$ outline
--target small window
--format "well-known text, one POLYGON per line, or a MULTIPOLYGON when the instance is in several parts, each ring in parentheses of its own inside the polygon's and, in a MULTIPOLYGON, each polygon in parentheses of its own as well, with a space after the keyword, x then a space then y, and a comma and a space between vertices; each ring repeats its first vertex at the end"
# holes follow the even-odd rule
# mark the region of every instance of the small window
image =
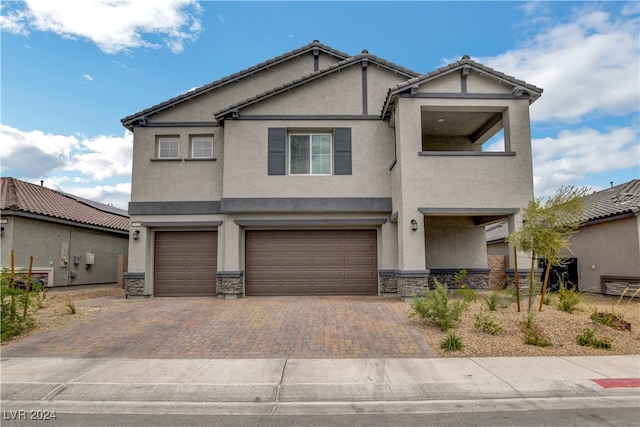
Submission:
POLYGON ((164 137, 158 139, 158 158, 165 159, 175 159, 179 158, 179 138, 175 137, 164 137))
POLYGON ((194 158, 205 159, 209 159, 213 158, 213 137, 203 137, 200 136, 196 137, 192 137, 191 142, 191 157, 194 158))
POLYGON ((331 175, 332 171, 331 158, 332 160, 331 147, 331 134, 291 134, 289 139, 290 145, 290 174, 295 175, 331 175))

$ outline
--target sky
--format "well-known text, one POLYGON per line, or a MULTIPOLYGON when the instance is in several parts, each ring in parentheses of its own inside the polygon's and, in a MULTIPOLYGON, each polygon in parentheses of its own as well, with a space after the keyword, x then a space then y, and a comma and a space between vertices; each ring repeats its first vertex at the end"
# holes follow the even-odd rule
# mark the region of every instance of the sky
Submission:
POLYGON ((370 53, 420 73, 427 73, 469 54, 473 60, 544 89, 543 96, 531 106, 531 123, 535 195, 544 198, 563 185, 586 186, 596 191, 640 177, 640 2, 448 1, 271 2, 170 0, 34 0, 21 2, 1 0, 0 7, 1 48, 0 99, 0 174, 58 190, 125 209, 130 198, 132 137, 119 120, 192 89, 316 41, 354 56, 366 48, 370 53))

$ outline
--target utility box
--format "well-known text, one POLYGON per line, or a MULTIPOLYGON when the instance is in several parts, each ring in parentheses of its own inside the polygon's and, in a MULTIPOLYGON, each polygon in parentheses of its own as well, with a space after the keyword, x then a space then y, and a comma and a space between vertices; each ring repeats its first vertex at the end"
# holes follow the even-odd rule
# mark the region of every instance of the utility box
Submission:
POLYGON ((88 265, 93 265, 95 261, 95 257, 94 253, 91 253, 87 252, 85 256, 85 264, 88 265))

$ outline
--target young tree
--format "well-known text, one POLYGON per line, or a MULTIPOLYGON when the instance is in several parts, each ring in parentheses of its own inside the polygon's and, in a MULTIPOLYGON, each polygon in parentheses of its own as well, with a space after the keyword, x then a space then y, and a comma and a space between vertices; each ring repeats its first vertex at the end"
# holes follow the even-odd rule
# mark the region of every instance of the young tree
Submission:
POLYGON ((520 250, 531 253, 531 266, 529 274, 528 312, 531 310, 534 279, 535 257, 542 257, 547 259, 547 265, 541 295, 539 312, 542 308, 542 302, 545 296, 550 268, 553 265, 559 265, 563 262, 559 255, 562 251, 569 248, 569 241, 572 235, 576 233, 584 220, 584 197, 590 189, 586 188, 577 188, 573 186, 561 186, 554 195, 546 199, 540 198, 533 199, 523 211, 523 224, 521 229, 509 235, 508 240, 514 247, 520 250))

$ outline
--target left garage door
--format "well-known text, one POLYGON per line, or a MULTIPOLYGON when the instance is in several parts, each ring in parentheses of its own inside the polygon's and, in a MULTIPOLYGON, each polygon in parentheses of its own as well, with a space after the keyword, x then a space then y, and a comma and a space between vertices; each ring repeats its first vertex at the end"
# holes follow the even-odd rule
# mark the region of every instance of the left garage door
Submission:
POLYGON ((217 244, 217 231, 163 231, 155 233, 154 282, 154 296, 216 296, 217 244))

